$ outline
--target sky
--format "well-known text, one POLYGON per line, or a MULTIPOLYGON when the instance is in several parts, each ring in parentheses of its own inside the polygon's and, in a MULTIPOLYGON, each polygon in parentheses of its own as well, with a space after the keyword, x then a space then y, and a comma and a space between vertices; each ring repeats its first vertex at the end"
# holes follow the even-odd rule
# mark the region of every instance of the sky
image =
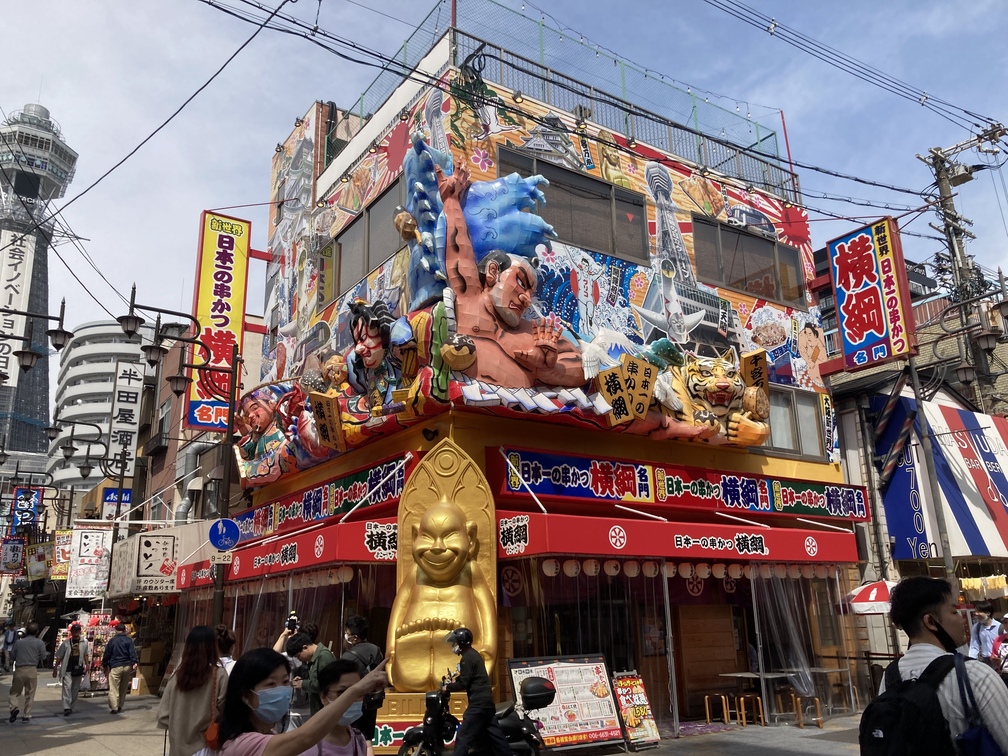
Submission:
MULTIPOLYGON (((64 211, 64 218, 109 282, 125 296, 135 282, 139 301, 175 310, 191 304, 200 212, 205 209, 268 202, 273 151, 316 99, 349 106, 374 77, 376 70, 344 61, 302 39, 264 30, 181 113, 124 164, 64 211)), ((587 42, 608 48, 641 66, 711 94, 711 100, 778 129, 783 110, 791 155, 799 162, 921 191, 934 181, 929 169, 914 156, 964 140, 970 133, 926 109, 837 70, 701 0, 623 0, 618 6, 593 0, 539 0, 548 15, 587 42)), ((61 126, 67 143, 81 155, 63 206, 139 144, 207 80, 255 29, 198 0, 138 3, 116 0, 14 2, 1 0, 5 64, 0 79, 0 107, 8 117, 27 103, 41 102, 61 126)), ((752 7, 787 26, 953 104, 1007 122, 1006 92, 997 73, 1008 69, 998 2, 987 0, 952 5, 938 0, 847 0, 842 3, 749 0, 752 7)), ((301 0, 284 10, 370 48, 393 55, 436 0, 301 0)), ((966 250, 987 268, 1008 267, 1005 194, 1000 171, 984 171, 958 189, 957 204, 978 238, 966 250)), ((68 326, 107 317, 95 299, 119 316, 126 306, 71 244, 58 249, 94 296, 87 294, 55 256, 50 256, 50 309, 66 297, 68 326)), ((798 169, 803 191, 917 207, 921 199, 798 169)), ((807 196, 806 205, 869 221, 887 212, 807 196)), ((814 247, 857 227, 855 221, 827 221, 812 212, 814 247)), ((253 221, 253 248, 267 249, 266 206, 231 211, 253 221)), ((265 263, 253 262, 248 311, 262 314, 265 263)), ((939 241, 904 237, 906 257, 924 262, 942 247, 939 241)), ((539 19, 543 12, 531 3, 502 0, 505 6, 539 19)), ((906 229, 927 234, 934 215, 926 212, 906 229)), ((982 163, 986 157, 973 151, 962 155, 964 164, 982 163)))

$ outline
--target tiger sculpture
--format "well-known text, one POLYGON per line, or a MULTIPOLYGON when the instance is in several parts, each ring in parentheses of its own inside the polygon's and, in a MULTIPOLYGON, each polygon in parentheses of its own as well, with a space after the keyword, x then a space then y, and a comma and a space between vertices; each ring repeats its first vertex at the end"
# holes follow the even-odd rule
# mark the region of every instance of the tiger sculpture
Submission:
POLYGON ((665 413, 696 427, 706 426, 700 438, 713 442, 744 446, 759 446, 766 440, 769 434, 769 398, 761 386, 747 386, 741 374, 737 355, 732 347, 715 357, 698 356, 690 351, 685 354, 683 364, 662 372, 656 382, 655 396, 665 413))

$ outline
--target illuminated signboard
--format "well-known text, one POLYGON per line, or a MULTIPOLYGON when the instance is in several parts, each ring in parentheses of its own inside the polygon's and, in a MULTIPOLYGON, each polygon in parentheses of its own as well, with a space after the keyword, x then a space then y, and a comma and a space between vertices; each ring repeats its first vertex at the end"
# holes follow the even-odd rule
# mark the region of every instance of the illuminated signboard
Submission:
POLYGON ((844 369, 851 373, 877 364, 916 355, 917 347, 910 292, 902 252, 898 226, 893 218, 887 217, 873 224, 854 231, 826 244, 837 315, 838 331, 842 348, 844 369))
POLYGON ((227 427, 227 411, 232 349, 236 343, 241 351, 243 335, 251 228, 250 222, 205 211, 202 215, 196 281, 194 314, 200 325, 200 339, 209 350, 197 349, 193 357, 197 363, 206 362, 221 369, 214 371, 207 369, 197 371, 189 388, 184 418, 185 425, 190 429, 223 432, 227 427))

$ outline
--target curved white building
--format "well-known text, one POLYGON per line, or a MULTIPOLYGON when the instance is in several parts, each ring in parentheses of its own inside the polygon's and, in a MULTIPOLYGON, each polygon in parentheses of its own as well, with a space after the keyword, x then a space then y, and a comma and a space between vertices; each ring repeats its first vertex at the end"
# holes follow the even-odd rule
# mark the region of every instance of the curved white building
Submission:
MULTIPOLYGON (((68 460, 64 458, 61 446, 70 436, 69 420, 101 426, 104 441, 108 444, 108 437, 116 360, 130 360, 144 363, 140 349, 141 341, 138 336, 128 340, 117 321, 103 321, 83 324, 73 329, 74 337, 61 353, 54 416, 60 419, 61 434, 53 441, 49 442, 49 459, 47 471, 53 475, 53 485, 62 488, 84 483, 77 466, 84 462, 87 451, 87 439, 95 439, 98 431, 86 425, 77 425, 74 437, 75 454, 68 460)), ((96 465, 89 479, 92 484, 102 477, 96 465)), ((99 444, 91 447, 93 457, 100 456, 104 450, 99 444)), ((147 340, 151 338, 152 330, 148 325, 140 332, 147 340)))

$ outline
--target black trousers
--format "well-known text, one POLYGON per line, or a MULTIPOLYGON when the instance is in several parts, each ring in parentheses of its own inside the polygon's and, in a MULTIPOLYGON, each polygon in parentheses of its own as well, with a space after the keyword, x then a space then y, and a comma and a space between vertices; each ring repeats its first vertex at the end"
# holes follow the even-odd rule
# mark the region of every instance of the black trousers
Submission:
POLYGON ((491 707, 470 707, 465 712, 457 734, 454 749, 454 756, 467 756, 469 749, 483 737, 487 739, 492 753, 496 756, 510 756, 511 749, 501 729, 494 720, 495 709, 491 707))

